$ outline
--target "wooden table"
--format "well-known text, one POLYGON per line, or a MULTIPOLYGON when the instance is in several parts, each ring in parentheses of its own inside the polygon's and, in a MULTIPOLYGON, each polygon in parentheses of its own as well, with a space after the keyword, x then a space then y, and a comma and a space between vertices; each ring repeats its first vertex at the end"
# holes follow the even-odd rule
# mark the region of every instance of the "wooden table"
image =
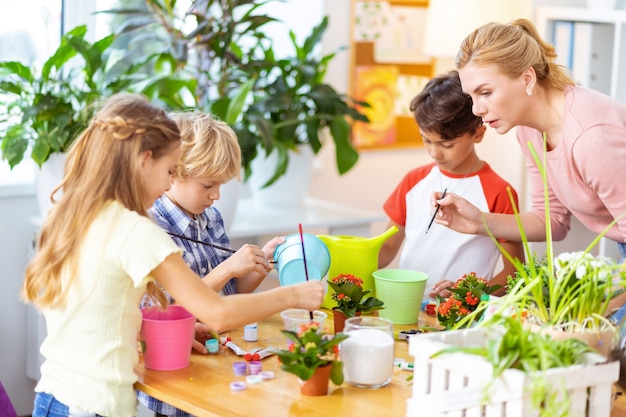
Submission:
MULTIPOLYGON (((281 370, 277 358, 272 356, 263 360, 263 370, 272 370, 276 378, 251 386, 242 391, 230 391, 230 381, 244 381, 245 377, 234 377, 231 364, 244 359, 223 347, 217 355, 192 354, 189 367, 175 371, 157 371, 146 369, 142 362, 135 368, 139 378, 135 388, 199 417, 226 417, 263 415, 327 417, 346 416, 372 416, 387 415, 400 417, 406 415, 406 400, 412 395, 410 383, 406 380, 410 372, 395 369, 391 383, 385 387, 371 390, 352 387, 346 383, 340 386, 330 383, 329 395, 320 397, 301 396, 297 377, 281 370)), ((278 313, 258 325, 258 342, 244 342, 242 328, 223 334, 229 337, 240 347, 247 350, 257 347, 270 347, 283 348, 286 344, 286 337, 279 331, 284 325, 278 313)), ((626 417, 626 398, 622 394, 615 403, 611 417, 626 417)), ((396 341, 395 356, 412 362, 412 358, 408 353, 408 342, 396 341)), ((433 324, 434 318, 424 315, 420 319, 420 324, 433 324)), ((411 329, 418 325, 393 326, 398 331, 411 329)), ((329 316, 325 324, 332 330, 332 314, 326 310, 329 316)))
MULTIPOLYGON (((407 379, 411 372, 395 369, 391 384, 379 389, 365 389, 353 387, 345 383, 339 387, 330 382, 329 395, 321 397, 301 396, 297 376, 281 370, 276 355, 262 360, 263 370, 272 370, 276 378, 254 385, 248 385, 247 389, 239 392, 230 390, 230 382, 239 380, 244 381, 246 377, 235 377, 232 368, 232 363, 244 359, 223 347, 218 355, 191 354, 190 367, 175 371, 157 371, 146 369, 141 362, 136 368, 139 378, 135 388, 197 416, 209 417, 220 416, 226 417, 263 415, 282 416, 357 416, 384 415, 403 416, 406 412, 406 401, 411 395, 411 387, 407 379)), ((244 342, 242 328, 226 333, 238 346, 247 350, 257 347, 285 348, 287 339, 279 330, 284 327, 282 320, 278 314, 258 324, 258 342, 244 342)), ((411 361, 408 351, 408 342, 398 341, 396 345, 396 357, 411 361)), ((328 317, 325 325, 332 330, 332 313, 326 310, 328 317)), ((415 329, 416 325, 395 326, 399 330, 415 329)))

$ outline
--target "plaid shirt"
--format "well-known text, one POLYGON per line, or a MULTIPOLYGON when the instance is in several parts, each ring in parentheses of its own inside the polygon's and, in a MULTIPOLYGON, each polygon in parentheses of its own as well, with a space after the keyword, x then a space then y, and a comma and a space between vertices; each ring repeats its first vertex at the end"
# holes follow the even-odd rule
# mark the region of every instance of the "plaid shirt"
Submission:
MULTIPOLYGON (((151 215, 158 225, 167 231, 193 239, 212 243, 224 247, 230 247, 230 240, 226 233, 223 220, 218 210, 212 206, 194 219, 189 217, 164 194, 155 203, 153 207, 149 210, 151 215)), ((201 277, 205 276, 216 266, 230 257, 230 253, 225 251, 172 236, 177 245, 184 249, 183 258, 188 266, 201 277)), ((235 278, 231 278, 225 285, 223 289, 225 295, 237 294, 237 289, 235 278)))
MULTIPOLYGON (((164 194, 158 199, 149 211, 156 223, 166 231, 194 239, 212 243, 224 247, 230 247, 230 240, 226 234, 222 217, 218 210, 212 206, 194 219, 189 217, 164 194)), ((232 254, 218 249, 172 236, 177 245, 184 249, 183 258, 187 265, 201 277, 205 276, 216 266, 228 258, 232 254)), ((138 391, 138 398, 140 402, 154 412, 167 416, 176 417, 194 417, 189 414, 142 392, 138 391)), ((231 278, 223 288, 223 294, 229 295, 238 293, 235 278, 231 278)), ((141 307, 149 305, 149 300, 145 296, 141 307)), ((168 293, 168 298, 173 301, 168 293)))

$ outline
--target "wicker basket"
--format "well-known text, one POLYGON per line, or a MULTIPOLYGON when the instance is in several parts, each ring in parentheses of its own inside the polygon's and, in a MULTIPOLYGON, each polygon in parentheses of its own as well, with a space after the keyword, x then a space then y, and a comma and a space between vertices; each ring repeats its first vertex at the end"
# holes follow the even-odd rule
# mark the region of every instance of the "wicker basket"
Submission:
POLYGON ((470 347, 484 346, 490 335, 484 328, 414 335, 409 339, 409 352, 415 359, 412 397, 407 401, 407 417, 425 416, 432 417, 444 416, 517 417, 539 416, 539 410, 531 403, 532 388, 539 381, 546 384, 553 396, 545 400, 562 403, 561 407, 569 407, 567 415, 571 417, 609 417, 612 404, 612 388, 619 375, 619 362, 607 363, 605 358, 597 354, 587 354, 587 364, 549 370, 540 375, 531 375, 515 369, 506 370, 495 382, 492 377, 493 370, 492 365, 480 356, 463 353, 453 353, 431 358, 434 353, 451 346, 470 347), (567 402, 563 402, 566 390, 568 394, 567 402))

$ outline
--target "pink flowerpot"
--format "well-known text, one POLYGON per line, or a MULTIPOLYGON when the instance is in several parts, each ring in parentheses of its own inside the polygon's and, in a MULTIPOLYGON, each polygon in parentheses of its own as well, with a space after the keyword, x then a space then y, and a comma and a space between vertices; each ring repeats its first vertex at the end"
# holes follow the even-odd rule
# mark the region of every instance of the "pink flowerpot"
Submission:
POLYGON ((164 311, 155 306, 142 309, 143 318, 141 332, 141 341, 144 359, 144 364, 146 368, 157 370, 175 370, 187 367, 189 363, 195 328, 195 317, 180 306, 171 305, 164 311))

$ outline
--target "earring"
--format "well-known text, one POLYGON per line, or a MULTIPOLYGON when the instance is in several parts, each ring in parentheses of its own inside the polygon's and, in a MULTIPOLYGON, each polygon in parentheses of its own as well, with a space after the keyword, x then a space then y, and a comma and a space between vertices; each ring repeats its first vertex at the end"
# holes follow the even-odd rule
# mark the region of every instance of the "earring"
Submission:
POLYGON ((532 97, 533 92, 533 88, 531 87, 527 87, 526 91, 526 95, 530 97, 531 95, 532 97))

